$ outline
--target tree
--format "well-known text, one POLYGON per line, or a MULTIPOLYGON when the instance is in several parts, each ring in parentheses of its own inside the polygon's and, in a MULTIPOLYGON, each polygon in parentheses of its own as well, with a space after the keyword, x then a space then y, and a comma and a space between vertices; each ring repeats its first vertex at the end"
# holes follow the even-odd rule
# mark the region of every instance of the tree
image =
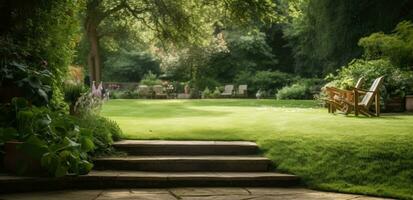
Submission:
POLYGON ((284 33, 285 37, 289 40, 289 44, 292 48, 295 62, 295 71, 303 75, 310 76, 316 75, 321 76, 327 73, 333 72, 354 58, 360 56, 362 52, 361 48, 357 44, 358 40, 362 37, 377 31, 390 32, 399 21, 413 18, 413 1, 409 0, 397 0, 393 1, 381 0, 350 0, 342 1, 320 0, 297 0, 291 1, 280 0, 287 3, 286 17, 284 33))
POLYGON ((89 45, 89 50, 87 58, 91 80, 101 81, 101 67, 102 63, 99 50, 100 39, 105 36, 106 33, 100 31, 100 27, 103 21, 109 17, 124 18, 136 20, 148 29, 153 31, 162 43, 171 41, 176 45, 182 42, 200 43, 203 37, 213 30, 209 27, 215 22, 211 16, 221 15, 225 16, 228 21, 248 24, 251 19, 258 20, 265 22, 272 21, 274 17, 273 9, 274 5, 272 1, 268 0, 261 0, 257 1, 251 0, 246 1, 244 0, 214 0, 210 1, 204 0, 200 1, 184 0, 138 0, 134 1, 122 0, 87 0, 87 4, 85 14, 85 27, 86 35, 89 45))

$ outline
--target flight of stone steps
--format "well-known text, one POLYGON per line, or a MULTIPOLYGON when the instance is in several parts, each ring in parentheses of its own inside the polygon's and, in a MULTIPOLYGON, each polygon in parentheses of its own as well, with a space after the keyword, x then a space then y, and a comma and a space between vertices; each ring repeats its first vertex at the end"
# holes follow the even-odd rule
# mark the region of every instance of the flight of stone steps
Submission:
POLYGON ((252 142, 234 141, 230 142, 216 141, 167 141, 123 140, 112 145, 118 150, 127 153, 123 156, 118 156, 95 158, 95 169, 88 174, 80 176, 67 176, 58 178, 50 177, 22 177, 0 173, 0 193, 40 191, 78 189, 132 188, 144 187, 148 188, 175 187, 197 187, 201 186, 212 187, 255 187, 262 186, 271 187, 275 186, 280 187, 294 186, 299 184, 299 177, 292 175, 277 173, 271 168, 271 163, 267 158, 260 156, 258 146, 252 142))
POLYGON ((271 168, 271 162, 267 158, 260 156, 258 146, 254 142, 236 141, 173 141, 151 140, 123 140, 112 145, 118 150, 128 154, 124 156, 118 156, 98 158, 94 159, 95 169, 88 176, 89 178, 96 177, 96 183, 103 187, 107 186, 124 187, 167 187, 190 186, 291 186, 299 184, 299 178, 293 175, 277 173, 271 168))

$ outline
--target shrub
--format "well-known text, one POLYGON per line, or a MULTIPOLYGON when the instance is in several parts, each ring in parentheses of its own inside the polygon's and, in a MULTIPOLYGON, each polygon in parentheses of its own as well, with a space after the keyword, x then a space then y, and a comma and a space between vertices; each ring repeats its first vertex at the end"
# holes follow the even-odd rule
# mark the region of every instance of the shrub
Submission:
POLYGON ((137 99, 141 97, 141 96, 138 91, 137 91, 133 89, 132 90, 128 90, 123 93, 123 96, 120 96, 124 99, 137 99))
POLYGON ((235 83, 239 85, 242 84, 248 84, 248 94, 255 95, 260 88, 262 92, 265 91, 267 95, 273 94, 279 89, 286 85, 290 84, 295 78, 290 74, 277 71, 257 71, 254 75, 252 72, 244 71, 237 75, 235 79, 235 83))
POLYGON ((75 112, 76 112, 83 116, 86 115, 97 114, 100 112, 102 105, 103 102, 102 102, 101 98, 93 96, 91 93, 84 93, 77 101, 75 105, 75 112))
MULTIPOLYGON (((40 161, 42 166, 52 175, 58 177, 71 173, 78 174, 84 174, 90 171, 93 165, 88 160, 88 152, 92 151, 95 147, 89 130, 79 128, 71 116, 60 113, 50 111, 47 107, 43 107, 29 106, 28 102, 21 98, 14 98, 10 109, 14 115, 9 115, 8 122, 16 122, 16 124, 12 123, 0 131, 0 143, 12 140, 16 140, 24 142, 20 147, 23 151, 33 158, 40 161)), ((23 161, 18 164, 16 169, 19 174, 24 174, 26 168, 28 164, 23 161)))
POLYGON ((315 95, 317 95, 321 90, 321 89, 325 82, 324 80, 320 79, 312 78, 314 79, 300 79, 292 85, 286 86, 281 89, 277 91, 276 98, 279 99, 313 99, 315 95))
POLYGON ((146 74, 145 74, 140 82, 141 85, 149 85, 147 86, 159 85, 161 84, 161 80, 158 79, 156 74, 154 74, 150 71, 146 74))
POLYGON ((93 136, 93 142, 97 148, 93 152, 93 154, 98 155, 112 152, 111 145, 115 139, 115 141, 121 139, 122 132, 118 125, 113 121, 101 116, 97 115, 87 115, 77 119, 80 127, 87 130, 90 130, 93 136))
POLYGON ((197 88, 214 88, 220 85, 220 83, 216 80, 212 78, 203 77, 199 77, 201 78, 196 79, 191 82, 191 86, 197 88))
POLYGON ((278 100, 285 99, 309 99, 310 94, 309 89, 306 85, 298 83, 296 83, 289 86, 286 86, 279 90, 278 91, 276 95, 276 97, 278 100))
POLYGON ((385 34, 382 32, 374 33, 367 37, 360 38, 358 45, 362 47, 364 51, 363 58, 370 60, 374 60, 384 58, 389 59, 394 65, 405 69, 413 65, 413 54, 411 53, 413 50, 413 23, 409 21, 401 21, 396 27, 392 34, 385 34))
POLYGON ((115 90, 110 93, 110 98, 113 99, 137 99, 141 97, 141 96, 138 91, 137 91, 133 89, 129 89, 127 90, 115 90))
POLYGON ((70 114, 73 115, 75 114, 75 105, 78 99, 82 96, 85 91, 86 93, 85 87, 81 84, 65 83, 63 89, 64 95, 64 99, 69 105, 70 110, 70 114))
POLYGON ((204 91, 202 93, 202 97, 203 99, 208 98, 212 97, 211 96, 211 92, 207 86, 204 91))
POLYGON ((190 89, 190 98, 193 99, 197 99, 201 97, 201 93, 197 88, 194 88, 190 89))
POLYGON ((212 98, 219 98, 220 97, 222 92, 220 88, 221 87, 215 87, 215 89, 213 93, 211 95, 212 98))

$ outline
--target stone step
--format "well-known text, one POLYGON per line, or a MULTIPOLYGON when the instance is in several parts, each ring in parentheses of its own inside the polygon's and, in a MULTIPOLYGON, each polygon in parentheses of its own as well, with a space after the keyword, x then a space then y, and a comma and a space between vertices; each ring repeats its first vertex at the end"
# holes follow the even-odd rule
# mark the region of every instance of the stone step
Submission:
POLYGON ((122 140, 124 141, 115 142, 113 145, 117 150, 126 152, 130 155, 248 155, 257 154, 259 149, 256 143, 252 142, 242 141, 175 141, 153 140, 122 140))
POLYGON ((168 171, 172 172, 201 171, 220 171, 247 172, 268 171, 271 163, 270 160, 264 157, 254 156, 129 156, 125 157, 112 157, 96 158, 94 161, 95 169, 112 170, 125 170, 148 171, 168 171))
POLYGON ((93 189, 116 188, 138 188, 183 187, 218 187, 222 186, 243 187, 287 187, 299 185, 299 179, 297 176, 272 172, 181 172, 158 172, 136 171, 91 171, 88 175, 80 176, 68 176, 60 178, 19 177, 3 175, 0 175, 0 193, 50 190, 73 189, 93 189))

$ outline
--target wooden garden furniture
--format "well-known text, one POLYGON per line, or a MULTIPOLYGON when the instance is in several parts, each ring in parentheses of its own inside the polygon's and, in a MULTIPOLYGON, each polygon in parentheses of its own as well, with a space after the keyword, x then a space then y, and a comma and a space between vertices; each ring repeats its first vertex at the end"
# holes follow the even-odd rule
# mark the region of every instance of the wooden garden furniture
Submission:
MULTIPOLYGON (((337 109, 344 112, 345 111, 344 109, 346 105, 341 101, 345 98, 348 101, 352 101, 354 92, 352 91, 354 90, 346 90, 333 87, 327 87, 325 88, 327 95, 327 99, 325 99, 328 107, 328 112, 331 113, 335 113, 337 109)), ((353 89, 361 89, 364 83, 364 78, 360 77, 362 78, 359 78, 356 84, 353 89)))
POLYGON ((138 88, 138 92, 139 96, 144 97, 151 97, 151 95, 150 88, 146 85, 139 85, 138 88))
POLYGON ((369 90, 357 89, 356 87, 353 91, 353 100, 352 98, 350 102, 348 99, 343 99, 342 98, 341 103, 345 106, 343 107, 345 114, 348 114, 354 111, 354 112, 357 117, 360 113, 364 115, 369 117, 376 116, 378 117, 380 114, 380 87, 381 87, 383 83, 384 78, 383 76, 374 80, 374 81, 369 90), (370 111, 370 107, 374 104, 374 112, 370 111), (359 100, 361 97, 361 101, 359 100))
POLYGON ((167 98, 167 94, 164 91, 164 90, 163 86, 159 85, 154 85, 153 88, 154 94, 156 99, 157 98, 167 98))
POLYGON ((234 92, 234 85, 225 85, 224 90, 221 94, 221 96, 228 97, 229 97, 233 96, 234 92))
POLYGON ((241 97, 245 97, 249 96, 247 94, 247 87, 249 86, 245 85, 239 85, 238 88, 237 95, 241 97))

